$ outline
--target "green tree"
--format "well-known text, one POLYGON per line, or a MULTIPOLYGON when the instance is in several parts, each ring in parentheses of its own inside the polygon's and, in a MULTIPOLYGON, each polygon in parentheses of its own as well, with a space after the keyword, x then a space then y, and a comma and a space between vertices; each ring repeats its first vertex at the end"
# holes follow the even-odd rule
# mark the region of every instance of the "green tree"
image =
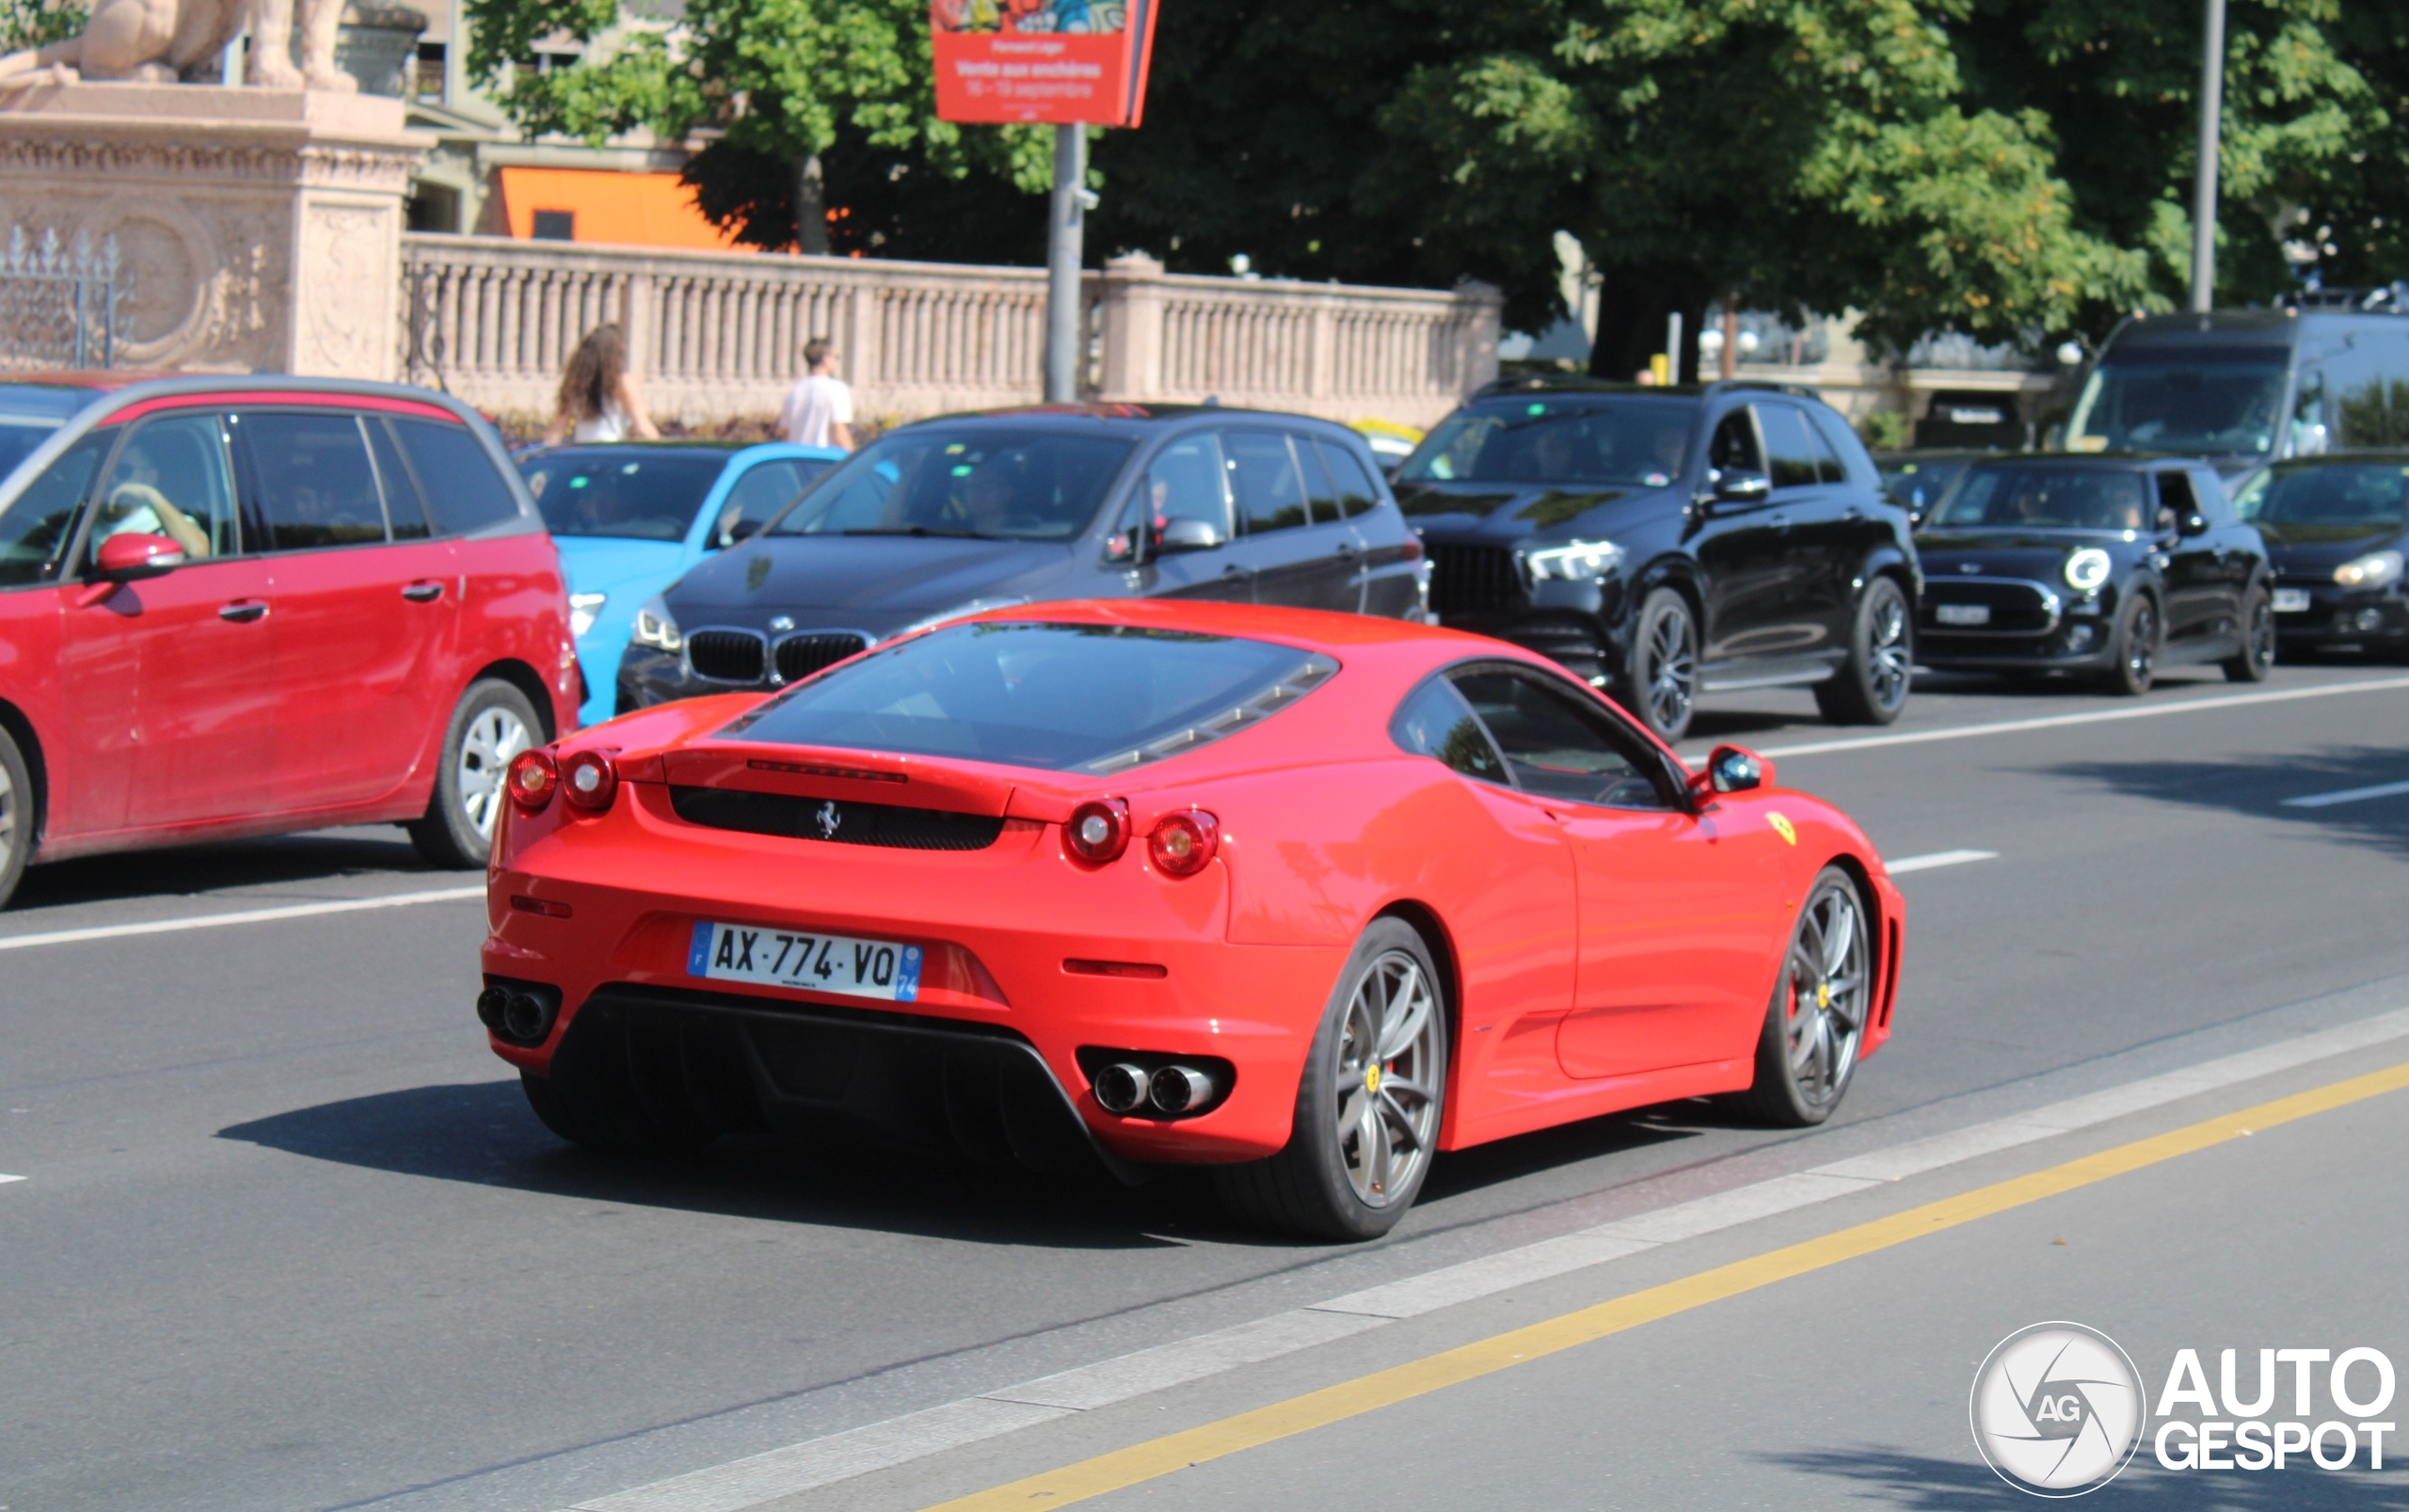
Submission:
POLYGON ((0 55, 34 48, 74 36, 87 20, 87 8, 73 0, 0 0, 0 55))
POLYGON ((713 138, 686 169, 703 209, 753 246, 796 246, 798 199, 806 249, 964 259, 1004 256, 993 227, 963 213, 1009 204, 1029 221, 1042 247, 1043 207, 1025 197, 1050 183, 1050 138, 1040 129, 963 127, 935 119, 926 0, 687 0, 675 31, 618 0, 468 0, 475 29, 470 71, 525 131, 600 140, 641 127, 672 141, 707 129, 713 138), (574 61, 533 67, 539 45, 563 38, 582 47, 574 61), (902 215, 893 202, 923 190, 954 216, 902 215))

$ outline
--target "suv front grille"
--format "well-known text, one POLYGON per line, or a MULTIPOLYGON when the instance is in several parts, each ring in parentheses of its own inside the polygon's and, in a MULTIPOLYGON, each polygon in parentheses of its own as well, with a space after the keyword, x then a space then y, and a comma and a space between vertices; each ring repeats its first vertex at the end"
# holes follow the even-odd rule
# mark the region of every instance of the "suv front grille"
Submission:
POLYGON ((774 649, 774 661, 779 677, 786 682, 797 681, 860 651, 868 643, 864 636, 852 632, 795 634, 781 640, 774 649))
POLYGON ((763 679, 765 669, 764 639, 757 632, 735 630, 699 630, 686 636, 689 661, 696 675, 713 680, 754 684, 763 679))
POLYGON ((973 851, 993 845, 1002 831, 1004 819, 921 808, 723 788, 672 785, 670 792, 674 812, 686 822, 712 828, 839 843, 933 851, 973 851))
POLYGON ((1523 596, 1510 549, 1505 548, 1442 544, 1428 547, 1432 571, 1429 603, 1432 611, 1444 616, 1453 613, 1476 613, 1508 608, 1519 602, 1523 596))

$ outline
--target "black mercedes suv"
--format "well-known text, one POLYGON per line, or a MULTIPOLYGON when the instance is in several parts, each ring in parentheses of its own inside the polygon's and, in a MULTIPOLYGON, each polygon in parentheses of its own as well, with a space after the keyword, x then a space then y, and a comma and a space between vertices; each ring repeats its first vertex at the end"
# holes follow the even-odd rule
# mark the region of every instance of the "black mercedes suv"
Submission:
POLYGON ((1745 381, 1659 388, 1544 376, 1506 380, 1487 387, 1436 427, 1396 473, 1396 496, 1432 559, 1431 607, 1443 623, 1512 641, 1551 656, 1616 698, 1668 741, 1683 736, 1700 693, 1787 684, 1812 684, 1820 709, 1834 723, 1889 724, 1907 698, 1921 578, 1907 511, 1888 494, 1874 462, 1841 417, 1808 390, 1745 381))

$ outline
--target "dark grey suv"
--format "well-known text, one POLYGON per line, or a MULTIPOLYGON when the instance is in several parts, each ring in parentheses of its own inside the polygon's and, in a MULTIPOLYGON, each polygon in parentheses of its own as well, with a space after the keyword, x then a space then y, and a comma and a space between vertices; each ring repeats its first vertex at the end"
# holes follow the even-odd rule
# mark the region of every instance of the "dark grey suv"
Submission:
POLYGON ((1431 606, 1444 624, 1509 640, 1551 656, 1617 699, 1668 741, 1685 734, 1700 693, 1786 684, 1812 685, 1822 712, 1833 722, 1889 724, 1907 698, 1921 577, 1907 512, 1886 493, 1875 464, 1841 417, 1806 390, 1732 381, 1668 389, 1540 377, 1492 384, 1436 427, 1396 474, 1399 502, 1432 556, 1431 606))
POLYGON ((927 421, 886 434, 823 476, 756 536, 702 563, 640 612, 617 673, 619 712, 671 698, 791 682, 898 632, 964 613, 1028 601, 1180 596, 1407 617, 1426 614, 1424 556, 1360 437, 1337 424, 1293 415, 1205 406, 1093 405, 997 411, 927 421))

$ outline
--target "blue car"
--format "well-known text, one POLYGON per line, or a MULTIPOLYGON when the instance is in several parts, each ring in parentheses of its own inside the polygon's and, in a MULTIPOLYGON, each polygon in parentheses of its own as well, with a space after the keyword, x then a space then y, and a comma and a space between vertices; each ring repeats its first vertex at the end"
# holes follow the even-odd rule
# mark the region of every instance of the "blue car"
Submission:
POLYGON ((687 442, 568 445, 530 451, 517 459, 559 551, 569 592, 573 629, 585 693, 580 722, 590 724, 612 717, 615 673, 637 610, 707 555, 750 537, 845 454, 839 450, 774 443, 747 446, 687 442))

